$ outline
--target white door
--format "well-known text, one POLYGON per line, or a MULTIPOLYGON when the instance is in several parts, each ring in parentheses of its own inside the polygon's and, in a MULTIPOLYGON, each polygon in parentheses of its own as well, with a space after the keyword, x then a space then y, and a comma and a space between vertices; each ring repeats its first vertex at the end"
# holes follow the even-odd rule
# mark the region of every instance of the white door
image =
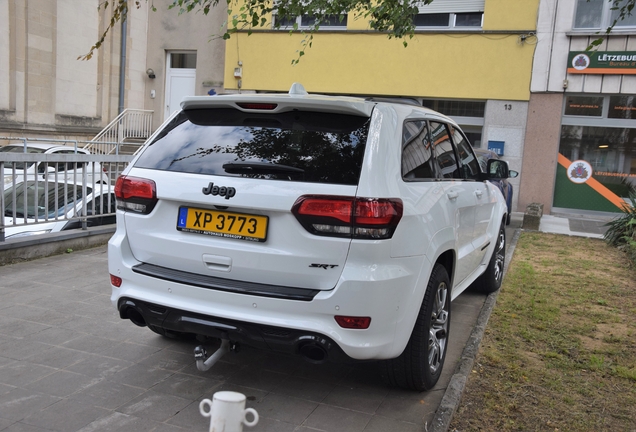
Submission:
POLYGON ((167 58, 166 93, 166 103, 164 119, 168 118, 172 113, 180 108, 180 103, 184 96, 195 96, 196 65, 196 53, 168 53, 167 58))

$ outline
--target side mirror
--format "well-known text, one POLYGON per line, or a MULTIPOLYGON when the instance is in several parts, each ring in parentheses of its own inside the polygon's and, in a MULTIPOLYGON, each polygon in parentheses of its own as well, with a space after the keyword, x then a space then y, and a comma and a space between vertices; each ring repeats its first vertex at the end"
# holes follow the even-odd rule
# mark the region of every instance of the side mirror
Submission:
POLYGON ((487 179, 492 180, 501 179, 505 179, 510 177, 510 171, 507 162, 499 159, 489 159, 487 165, 487 169, 486 173, 487 179))

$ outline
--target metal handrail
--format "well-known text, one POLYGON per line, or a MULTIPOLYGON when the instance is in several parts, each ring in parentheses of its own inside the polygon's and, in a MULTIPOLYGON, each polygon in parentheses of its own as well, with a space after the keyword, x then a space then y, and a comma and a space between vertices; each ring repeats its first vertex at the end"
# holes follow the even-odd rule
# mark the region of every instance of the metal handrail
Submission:
POLYGON ((97 135, 92 139, 90 144, 85 148, 96 154, 119 154, 119 147, 124 143, 126 139, 147 139, 152 133, 152 116, 154 111, 127 108, 112 121, 97 135), (111 145, 114 141, 117 145, 111 145))

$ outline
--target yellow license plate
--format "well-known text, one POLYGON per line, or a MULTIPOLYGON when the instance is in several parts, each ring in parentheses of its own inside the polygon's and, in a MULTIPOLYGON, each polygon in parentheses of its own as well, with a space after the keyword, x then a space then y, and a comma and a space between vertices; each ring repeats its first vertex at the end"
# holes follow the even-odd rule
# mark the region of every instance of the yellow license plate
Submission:
POLYGON ((265 242, 267 234, 268 217, 255 215, 212 210, 186 207, 180 207, 177 224, 177 230, 235 239, 252 241, 265 242))

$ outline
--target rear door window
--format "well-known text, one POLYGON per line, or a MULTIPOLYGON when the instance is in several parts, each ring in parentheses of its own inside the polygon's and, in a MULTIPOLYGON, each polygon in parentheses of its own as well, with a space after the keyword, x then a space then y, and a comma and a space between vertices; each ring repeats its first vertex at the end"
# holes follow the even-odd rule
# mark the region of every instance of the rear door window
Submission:
POLYGON ((447 124, 436 122, 430 122, 435 158, 443 178, 451 179, 452 178, 461 178, 457 159, 453 145, 450 138, 450 134, 446 125, 447 124))
POLYGON ((299 111, 271 114, 247 113, 232 109, 194 109, 182 112, 163 130, 137 160, 135 167, 181 172, 264 179, 356 185, 359 179, 369 127, 369 118, 349 115, 299 111))
POLYGON ((475 156, 471 146, 460 130, 450 125, 450 129, 452 133, 453 141, 455 143, 461 163, 462 173, 462 177, 465 179, 478 179, 481 171, 479 164, 475 156))
POLYGON ((436 173, 437 169, 433 154, 433 148, 430 137, 428 125, 425 120, 406 121, 403 128, 402 157, 402 174, 404 179, 408 181, 414 181, 431 180, 437 177, 436 173))

